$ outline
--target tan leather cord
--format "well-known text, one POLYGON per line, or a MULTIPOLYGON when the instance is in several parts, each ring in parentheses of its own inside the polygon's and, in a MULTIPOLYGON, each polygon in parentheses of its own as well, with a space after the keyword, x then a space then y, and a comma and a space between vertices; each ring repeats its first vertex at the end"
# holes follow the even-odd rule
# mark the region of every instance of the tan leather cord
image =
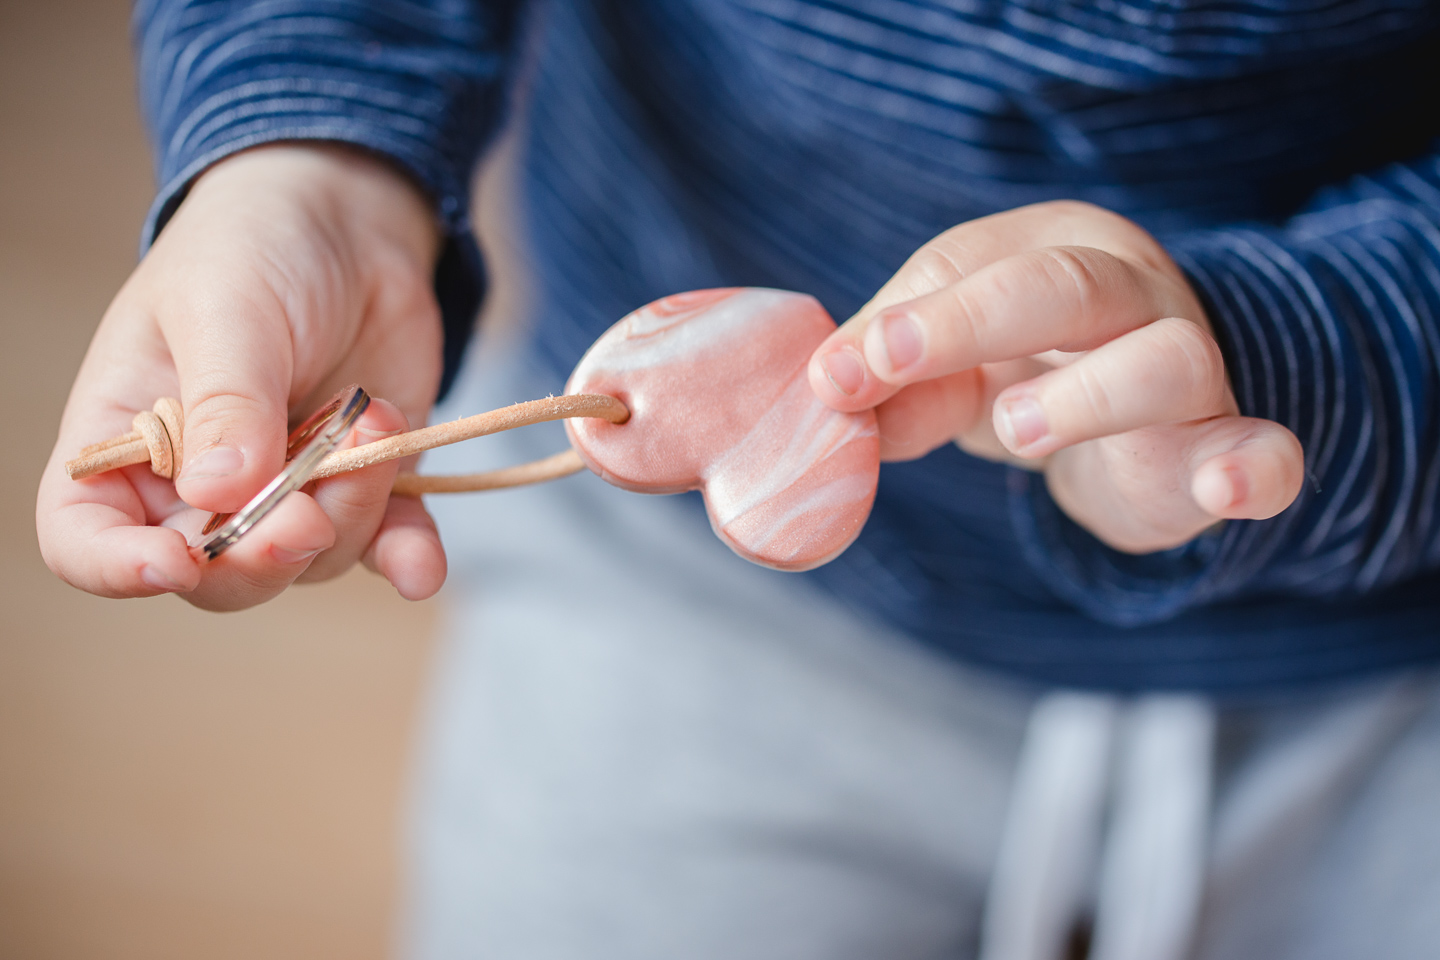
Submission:
POLYGON ((584 462, 572 448, 546 458, 521 465, 473 474, 441 476, 429 476, 400 472, 391 491, 396 495, 413 497, 429 493, 471 492, 506 488, 542 482, 567 476, 584 469, 584 462))
MULTIPOLYGON (((404 433, 334 453, 323 459, 311 479, 321 479, 391 460, 407 457, 441 446, 528 425, 574 417, 593 417, 624 424, 630 413, 622 401, 606 395, 584 394, 545 398, 521 403, 465 418, 404 433)), ((152 410, 136 414, 133 431, 84 448, 78 457, 66 463, 67 474, 77 480, 128 465, 148 462, 157 475, 171 479, 182 462, 183 413, 177 400, 161 398, 152 410)), ((398 475, 392 492, 406 497, 429 493, 478 491, 517 486, 563 477, 583 469, 583 463, 572 449, 535 462, 483 473, 452 476, 424 476, 406 472, 398 475)))

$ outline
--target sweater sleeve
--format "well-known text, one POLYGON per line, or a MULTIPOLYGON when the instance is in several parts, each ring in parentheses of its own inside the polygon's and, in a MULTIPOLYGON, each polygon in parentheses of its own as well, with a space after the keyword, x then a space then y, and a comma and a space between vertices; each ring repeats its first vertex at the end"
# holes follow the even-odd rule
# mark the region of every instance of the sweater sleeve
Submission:
POLYGON ((1012 515, 1032 563, 1055 591, 1096 619, 1122 626, 1162 621, 1195 606, 1265 595, 1344 597, 1369 593, 1440 567, 1440 424, 1440 154, 1409 163, 1393 165, 1319 193, 1302 212, 1280 225, 1240 224, 1162 238, 1204 302, 1219 339, 1242 414, 1278 421, 1294 431, 1304 447, 1308 481, 1293 506, 1268 521, 1233 521, 1174 550, 1137 557, 1110 550, 1067 518, 1049 497, 1042 478, 1016 471, 1011 477, 1012 515))
POLYGON ((443 393, 451 384, 484 291, 484 273, 468 215, 470 174, 486 141, 502 121, 506 68, 511 56, 519 0, 140 0, 133 23, 142 104, 154 144, 160 188, 143 230, 142 251, 149 247, 200 172, 229 154, 261 144, 286 140, 321 140, 351 144, 385 157, 409 174, 428 194, 447 237, 434 277, 445 333, 443 393))

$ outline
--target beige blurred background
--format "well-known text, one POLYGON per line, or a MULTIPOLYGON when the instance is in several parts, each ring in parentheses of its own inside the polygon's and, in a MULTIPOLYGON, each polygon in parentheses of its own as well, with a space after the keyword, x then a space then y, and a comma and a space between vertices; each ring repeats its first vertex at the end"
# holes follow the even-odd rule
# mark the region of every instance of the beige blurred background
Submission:
POLYGON ((401 601, 384 582, 360 570, 332 584, 295 590, 260 610, 221 616, 198 613, 174 598, 119 602, 86 597, 57 581, 40 562, 33 531, 33 493, 73 373, 105 305, 134 265, 137 233, 153 187, 134 94, 126 0, 0 0, 0 402, 5 424, 0 480, 0 958, 368 958, 388 955, 397 878, 398 825, 417 699, 427 666, 434 607, 401 601))

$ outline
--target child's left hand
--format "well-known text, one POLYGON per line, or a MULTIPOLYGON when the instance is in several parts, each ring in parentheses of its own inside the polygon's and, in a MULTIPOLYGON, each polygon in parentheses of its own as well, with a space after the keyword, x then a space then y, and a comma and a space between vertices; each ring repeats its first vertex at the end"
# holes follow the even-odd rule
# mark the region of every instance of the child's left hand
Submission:
POLYGON ((957 225, 921 248, 860 312, 817 348, 809 363, 810 384, 824 402, 838 410, 877 409, 883 460, 910 460, 952 440, 969 453, 1043 470, 1051 493, 1068 515, 1110 546, 1138 554, 1180 545, 1221 519, 1265 519, 1285 509, 1299 493, 1304 474, 1303 451, 1295 435, 1277 422, 1241 417, 1205 313, 1178 267, 1148 233, 1123 217, 1084 203, 1052 201, 957 225))

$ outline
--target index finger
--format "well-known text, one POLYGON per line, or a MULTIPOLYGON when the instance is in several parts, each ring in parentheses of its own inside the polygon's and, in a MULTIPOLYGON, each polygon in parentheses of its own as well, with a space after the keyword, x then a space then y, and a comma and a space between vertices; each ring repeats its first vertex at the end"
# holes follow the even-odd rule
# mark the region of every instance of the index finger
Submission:
POLYGON ((875 376, 867 367, 864 340, 872 319, 885 310, 958 285, 995 263, 1046 247, 1088 247, 1107 251, 1125 260, 1159 273, 1179 273, 1151 234, 1124 217, 1094 205, 1070 199, 1038 203, 971 220, 946 230, 922 246, 855 315, 848 320, 814 352, 809 372, 812 387, 823 401, 838 410, 858 410, 876 405, 894 393, 895 385, 875 376))
POLYGON ((812 383, 821 399, 838 409, 859 409, 879 403, 907 384, 941 377, 988 363, 1012 360, 1056 350, 1068 352, 1090 349, 1160 317, 1173 316, 1204 322, 1191 292, 1157 269, 1090 247, 1050 247, 1025 252, 995 262, 956 282, 914 299, 884 308, 847 339, 836 336, 812 359, 812 383), (862 367, 848 383, 836 383, 834 352, 862 367))

